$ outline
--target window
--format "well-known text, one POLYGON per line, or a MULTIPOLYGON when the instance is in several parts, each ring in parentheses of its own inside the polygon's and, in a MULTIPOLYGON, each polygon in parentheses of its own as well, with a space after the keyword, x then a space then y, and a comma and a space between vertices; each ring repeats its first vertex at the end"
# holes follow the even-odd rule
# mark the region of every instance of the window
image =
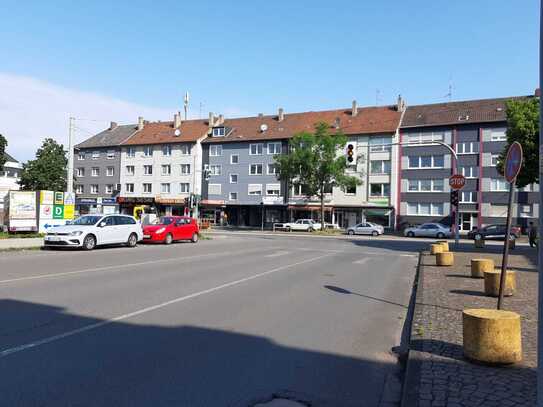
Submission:
POLYGON ((373 174, 390 174, 391 167, 391 163, 390 160, 374 160, 370 162, 370 173, 373 174))
POLYGON ((223 137, 225 134, 225 127, 217 127, 213 128, 213 134, 212 132, 213 137, 223 137))
POLYGON ((93 194, 98 194, 99 192, 99 185, 97 184, 91 184, 90 187, 90 193, 93 194))
POLYGON ((230 163, 233 164, 238 164, 239 162, 239 155, 237 154, 232 154, 230 157, 230 163))
POLYGON ((125 185, 125 189, 127 193, 134 193, 134 184, 132 183, 126 183, 125 185))
POLYGON ((519 188, 518 191, 525 192, 537 192, 536 188, 535 187, 536 184, 529 184, 522 188, 519 188))
POLYGON ((474 166, 467 166, 465 167, 460 167, 459 171, 464 177, 469 178, 477 178, 479 173, 479 168, 474 166))
POLYGON ((114 174, 114 167, 110 166, 108 166, 106 172, 106 176, 113 176, 114 174))
POLYGON ((249 184, 248 187, 248 195, 262 195, 262 185, 260 184, 249 184))
POLYGON ((91 176, 94 177, 98 177, 100 172, 99 167, 92 167, 91 172, 91 176))
POLYGON ((153 147, 151 146, 145 146, 143 151, 143 155, 146 157, 151 157, 153 154, 153 147))
POLYGON ((391 137, 372 137, 369 142, 370 146, 370 151, 373 152, 383 152, 390 151, 391 149, 391 137))
POLYGON ((143 183, 143 192, 146 193, 152 193, 152 184, 150 183, 143 183))
POLYGON ((132 165, 128 165, 130 166, 126 166, 126 172, 127 176, 134 176, 135 172, 135 167, 132 165))
POLYGON ((190 191, 190 184, 188 183, 180 183, 180 193, 189 193, 190 191))
POLYGON ((222 166, 220 165, 210 165, 209 168, 211 177, 212 176, 220 176, 222 171, 222 166))
POLYGON ((181 174, 184 175, 190 175, 191 173, 191 168, 190 164, 181 164, 181 174))
POLYGON ((390 184, 386 183, 374 183, 370 184, 370 196, 375 197, 388 197, 390 194, 390 184))
POLYGON ((168 194, 170 193, 170 184, 168 183, 161 183, 161 193, 168 194))
POLYGON ((467 142, 465 143, 457 143, 456 146, 456 150, 457 154, 474 154, 479 152, 479 143, 477 142, 467 142))
POLYGON ((99 158, 100 158, 100 152, 98 151, 93 151, 92 154, 92 159, 95 160, 99 158))
POLYGON ((190 155, 191 153, 191 146, 186 144, 183 144, 179 146, 181 156, 182 155, 190 155))
POLYGON ((532 205, 519 205, 519 209, 520 217, 524 217, 528 218, 532 217, 532 205))
POLYGON ((172 149, 171 145, 166 144, 168 145, 162 145, 162 155, 165 156, 171 156, 172 149))
POLYGON ((153 166, 151 165, 145 165, 143 166, 144 170, 144 175, 152 175, 153 173, 153 166))
POLYGON ((444 192, 444 179, 408 179, 408 192, 444 192))
POLYGON ((85 175, 85 168, 79 167, 81 168, 77 168, 76 175, 78 177, 84 177, 85 175))
POLYGON ((163 176, 167 176, 171 175, 171 166, 170 164, 166 164, 161 166, 163 176))
POLYGON ((280 194, 280 184, 267 184, 266 187, 266 195, 271 196, 279 196, 280 194))
POLYGON ((499 129, 490 129, 486 130, 489 131, 491 135, 490 136, 490 140, 493 141, 507 141, 506 129, 505 128, 501 128, 499 129))
POLYGON ((491 157, 491 165, 493 166, 497 166, 499 157, 499 154, 492 154, 491 157))
POLYGON ((348 186, 344 191, 346 195, 355 195, 356 193, 356 186, 348 186))
POLYGON ((238 193, 236 192, 230 192, 229 195, 229 200, 230 200, 234 201, 238 199, 238 193))
POLYGON ((78 160, 85 160, 85 152, 79 152, 78 155, 78 160))
POLYGON ((108 150, 107 153, 107 159, 114 159, 115 157, 115 151, 113 150, 108 150))
MULTIPOLYGON (((439 141, 443 142, 444 140, 445 133, 441 132, 427 132, 423 133, 411 133, 407 135, 407 141, 410 143, 428 143, 434 141, 439 141)), ((449 134, 449 132, 446 133, 449 134)))
POLYGON ((277 168, 278 170, 278 168, 276 164, 268 164, 267 167, 267 174, 270 175, 274 175, 278 174, 277 168))
POLYGON ((500 191, 498 192, 504 191, 508 191, 509 189, 509 184, 504 180, 506 179, 498 179, 495 178, 491 179, 491 191, 500 191))
POLYGON ((281 153, 281 142, 271 142, 267 144, 268 155, 282 154, 281 153))
POLYGON ((107 184, 105 187, 105 193, 107 194, 111 194, 113 193, 114 185, 112 184, 107 184))
POLYGON ((230 183, 234 184, 238 183, 238 174, 230 174, 229 179, 230 179, 230 183))
POLYGON ((211 145, 210 148, 210 156, 222 156, 222 145, 211 145))
POLYGON ((211 195, 221 195, 221 184, 209 184, 208 187, 208 194, 211 195))
POLYGON ((444 168, 444 155, 429 155, 427 156, 408 156, 408 168, 444 168))
POLYGON ((83 194, 84 192, 84 185, 78 184, 80 185, 76 185, 76 194, 83 194))
POLYGON ((439 216, 443 215, 444 211, 444 203, 411 203, 407 202, 407 211, 408 215, 421 216, 429 216, 433 215, 435 216, 439 216))
POLYGON ((263 145, 262 143, 259 143, 255 144, 250 144, 249 149, 249 155, 262 155, 263 151, 263 145))
POLYGON ((132 158, 136 157, 135 156, 136 151, 134 147, 129 147, 127 150, 127 157, 132 158))
POLYGON ((261 164, 251 164, 250 167, 250 175, 262 175, 263 171, 263 165, 261 164))
POLYGON ((461 192, 460 201, 462 203, 476 203, 477 201, 477 193, 473 191, 463 191, 461 192))

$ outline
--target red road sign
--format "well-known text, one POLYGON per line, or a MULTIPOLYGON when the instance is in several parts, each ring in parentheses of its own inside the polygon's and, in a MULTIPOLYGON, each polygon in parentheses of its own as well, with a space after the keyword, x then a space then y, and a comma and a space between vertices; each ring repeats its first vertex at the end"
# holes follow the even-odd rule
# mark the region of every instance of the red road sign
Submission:
POLYGON ((521 169, 523 156, 523 152, 521 144, 517 142, 513 142, 509 148, 507 154, 505 164, 505 177, 508 183, 513 183, 521 169))
POLYGON ((460 174, 454 174, 456 175, 452 175, 449 179, 449 183, 450 187, 454 190, 459 190, 463 188, 466 180, 464 176, 460 174))

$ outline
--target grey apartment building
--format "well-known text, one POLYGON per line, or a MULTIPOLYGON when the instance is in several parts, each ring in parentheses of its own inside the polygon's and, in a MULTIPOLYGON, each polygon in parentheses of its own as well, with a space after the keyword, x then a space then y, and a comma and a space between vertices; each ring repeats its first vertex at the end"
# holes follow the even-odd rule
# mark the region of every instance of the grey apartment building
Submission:
MULTIPOLYGON (((400 132, 401 147, 398 159, 400 171, 397 226, 401 228, 407 225, 433 221, 452 225, 448 179, 453 173, 454 168, 466 177, 466 185, 459 193, 459 225, 461 231, 468 231, 474 228, 494 223, 503 224, 506 220, 508 195, 508 185, 496 169, 497 158, 507 144, 506 135, 506 102, 513 98, 498 98, 412 106, 408 107, 402 121, 400 132), (424 144, 438 141, 445 143, 454 149, 458 157, 458 163, 445 146, 424 144), (405 145, 408 143, 421 143, 421 146, 405 145)), ((524 227, 538 216, 538 185, 531 185, 516 193, 512 223, 524 227)))
POLYGON ((137 125, 118 125, 112 122, 109 128, 75 146, 74 159, 74 190, 76 194, 76 213, 80 214, 93 213, 115 213, 119 211, 117 200, 120 190, 121 149, 120 144, 132 136, 137 130, 137 125))

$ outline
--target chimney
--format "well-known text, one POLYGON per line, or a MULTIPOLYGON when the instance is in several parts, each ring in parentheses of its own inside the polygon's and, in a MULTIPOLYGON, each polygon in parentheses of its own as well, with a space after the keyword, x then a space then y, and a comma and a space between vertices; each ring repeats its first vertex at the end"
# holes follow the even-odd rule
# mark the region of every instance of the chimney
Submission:
POLYGON ((222 125, 224 122, 224 115, 222 114, 220 114, 218 118, 218 122, 216 124, 218 125, 222 125))
POLYGON ((534 96, 536 97, 540 97, 541 95, 541 90, 540 88, 536 88, 534 92, 534 96))
POLYGON ((334 125, 336 129, 339 129, 340 127, 340 118, 338 117, 336 117, 334 125))
POLYGON ((117 123, 112 121, 111 123, 110 121, 110 126, 109 130, 114 130, 118 125, 117 123))
POLYGON ((353 117, 357 116, 358 113, 357 102, 358 101, 354 100, 352 102, 352 115, 353 117))
POLYGON ((173 126, 176 130, 177 129, 180 127, 181 123, 181 117, 179 112, 178 112, 174 114, 173 126))
POLYGON ((144 127, 144 119, 141 115, 139 118, 138 116, 138 124, 137 128, 138 130, 142 130, 144 127))
POLYGON ((214 116, 213 112, 209 112, 208 126, 211 128, 214 127, 214 116))
POLYGON ((258 117, 261 118, 263 118, 264 114, 263 116, 263 113, 258 113, 258 117))
POLYGON ((397 107, 396 107, 398 112, 403 112, 405 109, 405 102, 401 96, 402 95, 398 95, 397 103, 397 107))
POLYGON ((283 108, 279 108, 278 111, 278 121, 281 122, 284 120, 284 112, 283 108))

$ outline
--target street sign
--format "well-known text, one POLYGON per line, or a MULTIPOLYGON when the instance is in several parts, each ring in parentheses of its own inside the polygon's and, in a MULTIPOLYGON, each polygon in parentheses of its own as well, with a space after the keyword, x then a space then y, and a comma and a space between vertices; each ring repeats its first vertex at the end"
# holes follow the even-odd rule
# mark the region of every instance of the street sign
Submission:
POLYGON ((509 148, 507 154, 505 164, 505 177, 508 183, 513 183, 521 169, 523 156, 523 152, 521 144, 517 142, 513 142, 509 148))
POLYGON ((465 185, 466 180, 464 176, 460 174, 454 174, 456 175, 452 175, 449 179, 449 184, 452 190, 458 190, 462 189, 465 185))

